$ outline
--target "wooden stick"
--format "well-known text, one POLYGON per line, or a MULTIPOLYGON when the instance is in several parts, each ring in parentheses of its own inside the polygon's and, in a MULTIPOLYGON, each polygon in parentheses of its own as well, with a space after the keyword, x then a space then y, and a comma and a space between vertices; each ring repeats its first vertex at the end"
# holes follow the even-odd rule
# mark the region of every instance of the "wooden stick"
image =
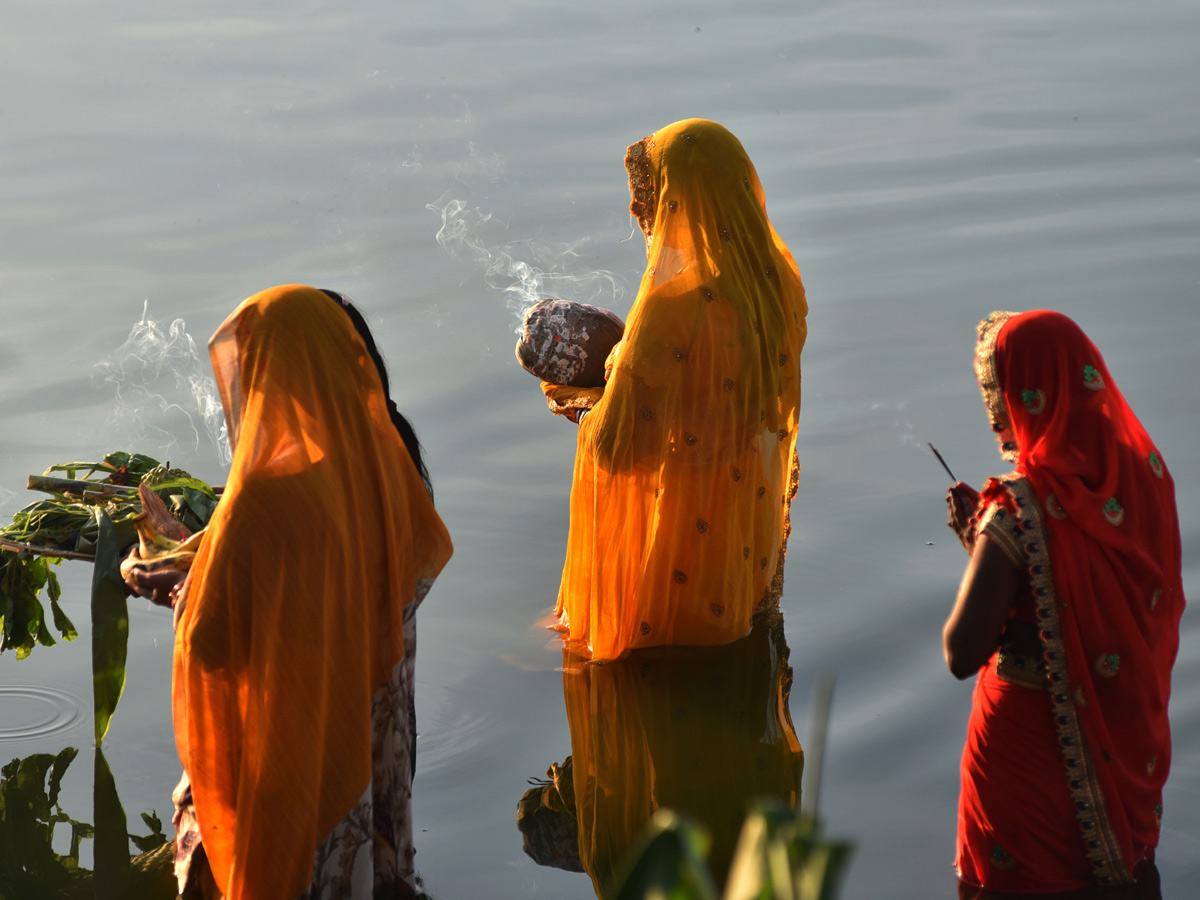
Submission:
POLYGON ((36 555, 41 555, 73 560, 95 561, 95 556, 91 554, 80 553, 75 551, 59 550, 0 538, 0 548, 16 552, 26 552, 36 555))
POLYGON ((941 455, 930 441, 928 445, 951 479, 953 481, 957 483, 958 481, 941 455))

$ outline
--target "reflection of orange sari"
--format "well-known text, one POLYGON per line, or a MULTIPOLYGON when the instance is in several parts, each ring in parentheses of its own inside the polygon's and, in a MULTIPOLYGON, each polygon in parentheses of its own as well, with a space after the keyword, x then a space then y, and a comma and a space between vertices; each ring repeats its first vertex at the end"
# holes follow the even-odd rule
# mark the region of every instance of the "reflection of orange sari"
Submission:
POLYGON ((787 709, 792 677, 780 614, 772 610, 758 617, 749 637, 720 647, 663 647, 638 650, 606 665, 579 665, 568 649, 564 655, 564 692, 571 739, 580 858, 599 896, 605 896, 628 848, 656 808, 665 807, 699 820, 713 834, 709 863, 718 886, 724 883, 745 813, 753 800, 764 798, 796 806, 804 758, 787 709))
POLYGON ((389 416, 382 384, 365 346, 336 302, 313 288, 292 285, 267 290, 242 303, 215 335, 209 346, 235 448, 229 482, 193 568, 176 638, 173 694, 176 743, 191 782, 201 835, 217 885, 229 898, 300 897, 314 877, 314 850, 365 793, 372 780, 372 698, 389 680, 405 653, 404 608, 420 597, 451 555, 450 539, 389 416))
POLYGON ((581 422, 573 483, 569 542, 557 609, 572 639, 586 640, 596 658, 611 658, 635 646, 725 643, 746 635, 755 608, 780 596, 790 500, 795 492, 795 446, 800 400, 800 355, 806 335, 806 300, 794 260, 769 223, 756 171, 737 139, 721 126, 703 119, 672 124, 630 147, 626 159, 634 200, 631 207, 647 236, 649 263, 601 398, 581 422))
POLYGON ((1075 323, 1058 313, 1042 311, 1021 314, 993 313, 981 326, 976 366, 1003 457, 1017 464, 1015 473, 985 486, 984 530, 1028 576, 1030 603, 1038 628, 1038 667, 1022 677, 1008 652, 996 652, 978 678, 963 760, 957 862, 963 881, 996 890, 1022 892, 1129 883, 1138 864, 1153 858, 1162 816, 1161 798, 1172 755, 1167 705, 1184 601, 1174 483, 1157 449, 1121 395, 1097 349, 1075 323))

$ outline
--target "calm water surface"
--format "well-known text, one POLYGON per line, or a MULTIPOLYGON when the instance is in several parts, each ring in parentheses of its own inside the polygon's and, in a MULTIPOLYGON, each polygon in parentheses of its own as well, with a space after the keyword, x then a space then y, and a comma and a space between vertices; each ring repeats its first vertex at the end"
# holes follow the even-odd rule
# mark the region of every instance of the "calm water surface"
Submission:
MULTIPOLYGON (((538 292, 595 301, 627 313, 645 258, 626 211, 624 146, 687 115, 718 119, 739 135, 759 169, 773 222, 798 259, 811 303, 800 448, 803 468, 783 604, 795 678, 790 710, 804 741, 812 682, 824 671, 839 675, 822 807, 831 829, 859 841, 846 898, 952 897, 957 766, 971 695, 942 664, 939 633, 965 560, 944 524, 944 475, 923 445, 932 440, 964 481, 1002 471, 970 370, 974 324, 991 309, 1057 308, 1076 318, 1095 341, 1177 477, 1187 591, 1200 598, 1200 402, 1194 389, 1200 278, 1200 7, 1186 1, 1030 3, 525 3, 519 2, 190 4, 9 2, 0 42, 0 500, 6 514, 26 502, 25 477, 54 463, 130 446, 221 481, 222 463, 182 380, 205 369, 174 345, 122 346, 146 305, 162 329, 179 316, 200 345, 241 298, 275 283, 304 281, 348 292, 368 312, 391 363, 396 399, 420 429, 457 554, 422 610, 418 674, 417 866, 437 898, 592 897, 587 877, 539 867, 523 855, 514 811, 528 779, 571 752, 559 650, 537 621, 553 604, 564 545, 574 428, 548 415, 536 382, 513 362, 515 307, 538 292)), ((0 760, 83 747, 62 788, 71 815, 91 821, 89 650, 84 641, 0 661, 0 760)), ((169 716, 170 616, 133 603, 129 681, 105 749, 128 816, 153 808, 166 818, 178 770, 169 716)), ((1160 852, 1165 897, 1187 898, 1200 880, 1200 624, 1189 610, 1175 676, 1174 753, 1160 852)), ((66 610, 86 626, 89 568, 66 564, 66 610)))

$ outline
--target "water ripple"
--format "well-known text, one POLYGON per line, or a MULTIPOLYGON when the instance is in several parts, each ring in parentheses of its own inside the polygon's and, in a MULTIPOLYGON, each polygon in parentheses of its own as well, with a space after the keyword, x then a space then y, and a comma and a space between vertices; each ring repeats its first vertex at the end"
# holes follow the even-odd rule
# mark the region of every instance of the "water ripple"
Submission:
POLYGON ((0 720, 0 742, 40 740, 48 736, 69 730, 86 716, 88 704, 85 697, 79 697, 59 686, 44 685, 0 685, 0 709, 5 710, 0 720))

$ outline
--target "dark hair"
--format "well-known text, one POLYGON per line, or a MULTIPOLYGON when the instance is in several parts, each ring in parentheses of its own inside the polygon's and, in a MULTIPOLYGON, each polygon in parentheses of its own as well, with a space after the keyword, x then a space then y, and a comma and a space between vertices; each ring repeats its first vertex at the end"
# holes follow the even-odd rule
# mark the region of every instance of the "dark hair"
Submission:
POLYGON ((327 289, 321 290, 339 305, 349 317, 356 331, 364 342, 381 380, 387 402, 390 418, 393 425, 399 434, 432 500, 433 494, 432 483, 422 455, 420 442, 411 424, 399 411, 390 394, 390 384, 387 368, 363 315, 343 294, 327 289))

